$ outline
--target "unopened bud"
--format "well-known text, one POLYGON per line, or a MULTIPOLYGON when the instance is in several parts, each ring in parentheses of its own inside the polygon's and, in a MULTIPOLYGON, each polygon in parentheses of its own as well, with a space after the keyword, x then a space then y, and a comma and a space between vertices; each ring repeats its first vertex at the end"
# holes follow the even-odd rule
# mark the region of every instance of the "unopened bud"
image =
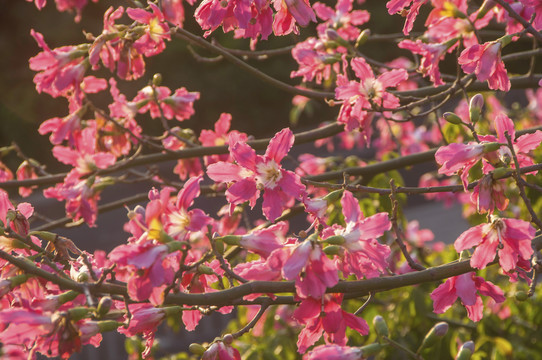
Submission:
POLYGON ((76 281, 80 283, 88 282, 90 278, 88 272, 82 272, 77 275, 76 281))
POLYGON ((101 298, 97 307, 97 312, 99 316, 103 316, 107 314, 111 308, 113 304, 111 297, 107 296, 105 296, 101 298))
POLYGON ((484 105, 484 99, 482 94, 475 94, 471 99, 469 105, 469 114, 471 122, 474 124, 479 121, 482 109, 484 105))
POLYGON ((216 240, 215 238, 214 242, 215 248, 218 254, 223 255, 225 251, 225 249, 224 242, 220 240, 216 240))
POLYGON ((424 348, 429 348, 433 346, 445 336, 448 330, 449 326, 446 322, 439 322, 431 328, 425 337, 418 351, 424 348))
POLYGON ((233 235, 225 235, 227 236, 220 237, 214 240, 220 240, 229 245, 240 245, 241 236, 233 235))
POLYGON ((483 18, 496 4, 494 1, 495 0, 485 0, 484 2, 479 9, 476 18, 476 20, 483 18))
POLYGON ((342 190, 336 190, 329 193, 325 196, 322 198, 325 200, 329 203, 335 202, 341 198, 344 191, 344 190, 340 189, 342 190))
POLYGON ((345 46, 345 47, 350 46, 350 43, 345 39, 340 36, 336 30, 329 28, 327 28, 325 33, 328 39, 334 41, 340 45, 345 46))
POLYGON ((98 321, 97 324, 99 329, 101 333, 105 332, 112 331, 116 330, 118 327, 123 325, 123 323, 111 320, 106 320, 102 321, 98 321))
POLYGON ((208 275, 212 275, 214 274, 214 270, 208 266, 202 264, 198 266, 198 272, 202 274, 208 275))
POLYGON ((334 235, 329 237, 324 240, 323 241, 329 244, 334 245, 341 245, 345 243, 346 241, 346 240, 343 236, 339 235, 334 235))
POLYGON ((331 245, 324 248, 323 251, 326 255, 339 255, 339 253, 344 249, 340 246, 335 245, 331 245))
POLYGON ((300 232, 299 230, 298 236, 301 238, 306 238, 308 235, 306 231, 305 230, 301 230, 300 232))
POLYGON ((74 321, 78 321, 86 317, 90 310, 88 308, 82 307, 75 307, 77 308, 72 308, 68 310, 68 312, 70 319, 74 321))
POLYGON ((45 231, 33 231, 29 233, 29 235, 33 235, 38 237, 48 242, 53 243, 57 240, 58 236, 57 234, 45 231))
POLYGON ((487 143, 483 145, 484 147, 484 153, 487 153, 492 152, 498 150, 502 145, 499 143, 494 142, 490 143, 487 143))
POLYGON ((362 347, 360 347, 360 356, 363 358, 367 358, 374 355, 378 354, 387 344, 383 344, 375 343, 374 344, 370 344, 362 347))
POLYGON ((205 353, 206 349, 201 344, 195 343, 193 343, 189 345, 189 351, 194 354, 197 355, 202 355, 205 353))
POLYGON ((231 334, 228 334, 224 335, 222 339, 223 343, 227 345, 231 345, 232 344, 234 339, 232 335, 231 334))
POLYGON ((443 114, 443 118, 448 122, 456 125, 463 124, 463 122, 461 118, 459 116, 452 112, 447 112, 443 114))
POLYGON ((358 37, 355 44, 356 48, 358 48, 366 43, 367 40, 371 34, 370 30, 368 29, 366 29, 362 31, 358 37))
POLYGON ((456 360, 469 360, 474 352, 475 351, 475 347, 473 342, 471 341, 466 341, 461 347, 455 359, 456 360))
POLYGON ((375 316, 373 320, 373 324, 378 335, 388 337, 389 335, 389 330, 387 325, 386 322, 382 316, 378 315, 376 316, 375 316))
POLYGON ((509 44, 513 39, 515 35, 506 35, 497 40, 501 44, 501 48, 503 48, 509 44))
POLYGON ((159 73, 155 73, 153 77, 152 82, 154 86, 160 86, 162 82, 162 75, 159 73))
POLYGON ((528 299, 528 294, 524 291, 517 291, 515 294, 515 296, 516 300, 520 301, 524 301, 528 299))
POLYGON ((505 178, 508 174, 510 170, 506 168, 500 167, 492 171, 492 178, 495 180, 505 178))

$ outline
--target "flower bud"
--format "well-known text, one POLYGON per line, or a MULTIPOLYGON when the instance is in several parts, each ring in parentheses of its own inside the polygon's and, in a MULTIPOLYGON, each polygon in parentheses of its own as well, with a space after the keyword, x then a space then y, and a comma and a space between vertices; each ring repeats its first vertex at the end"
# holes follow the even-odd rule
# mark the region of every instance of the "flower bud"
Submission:
POLYGON ((492 178, 495 180, 501 179, 506 177, 508 174, 510 170, 506 168, 500 167, 501 168, 496 168, 496 169, 492 171, 492 178))
POLYGON ((456 125, 463 124, 463 122, 461 118, 459 116, 452 112, 447 112, 443 114, 443 118, 448 122, 456 125))
POLYGON ((343 236, 339 235, 334 235, 329 237, 324 240, 323 241, 331 245, 341 245, 345 243, 346 241, 346 240, 343 236))
POLYGON ((419 349, 418 348, 418 353, 424 348, 429 348, 433 346, 445 336, 448 330, 449 326, 446 322, 439 322, 432 327, 426 335, 419 349))
POLYGON ((466 341, 461 347, 455 359, 456 360, 469 360, 474 352, 475 351, 475 347, 473 342, 471 341, 466 341))
POLYGON ((213 275, 214 274, 214 270, 208 266, 202 264, 198 266, 198 272, 201 274, 209 275, 213 275))
POLYGON ((475 94, 471 99, 469 105, 469 113, 470 119, 473 124, 479 121, 481 113, 484 103, 484 99, 482 94, 475 94))
POLYGON ((86 317, 90 310, 88 308, 82 307, 76 307, 68 310, 69 318, 74 321, 78 321, 86 317))
POLYGON ((118 327, 123 325, 123 323, 111 320, 106 320, 102 321, 98 321, 97 324, 98 328, 101 333, 116 330, 118 327))
POLYGON ((193 343, 189 345, 189 351, 194 354, 197 355, 202 355, 205 353, 206 349, 201 344, 195 343, 193 343))
POLYGON ((478 20, 484 17, 496 4, 494 1, 495 0, 485 0, 479 9, 476 18, 476 20, 478 20))
POLYGON ((218 253, 218 254, 223 255, 225 250, 224 243, 223 241, 214 239, 214 242, 215 248, 218 253))
POLYGON ((340 199, 344 191, 345 190, 339 189, 341 190, 336 190, 329 193, 322 198, 329 203, 330 203, 334 202, 340 199))
POLYGON ((489 143, 483 144, 484 148, 484 153, 487 153, 492 152, 497 150, 502 146, 500 143, 492 142, 493 143, 489 143))
POLYGON ((327 30, 326 28, 325 34, 328 39, 333 41, 340 45, 345 46, 345 47, 350 46, 350 44, 347 40, 343 38, 338 34, 336 30, 329 28, 327 30))
POLYGON ((33 231, 29 233, 29 235, 33 235, 38 237, 48 242, 53 243, 57 240, 58 236, 57 234, 45 231, 33 231))
POLYGON ((105 296, 101 298, 97 307, 97 313, 99 316, 103 316, 107 314, 111 308, 113 304, 111 297, 107 296, 105 296))
POLYGON ((227 235, 225 236, 216 238, 215 240, 219 240, 229 245, 240 245, 240 241, 242 238, 241 236, 235 235, 227 235))
POLYGON ((333 245, 331 245, 324 248, 323 251, 326 255, 339 255, 343 249, 341 246, 333 245))
POLYGON ((374 355, 378 354, 383 348, 387 346, 387 344, 384 344, 374 343, 361 347, 360 348, 360 356, 363 358, 367 358, 374 355))
POLYGON ((159 73, 157 73, 153 75, 153 77, 152 82, 154 86, 160 86, 162 82, 162 75, 159 73))
POLYGON ((389 335, 389 330, 387 325, 383 317, 379 315, 376 315, 373 320, 373 324, 378 335, 388 337, 389 335))
POLYGON ((367 40, 371 34, 370 30, 368 29, 366 29, 362 31, 358 37, 355 44, 355 47, 358 48, 366 43, 367 40))
POLYGON ((528 299, 528 294, 524 291, 518 291, 515 293, 515 297, 517 301, 524 301, 528 299))
POLYGON ((234 339, 232 335, 231 334, 228 334, 224 335, 222 339, 223 343, 227 345, 231 345, 232 344, 234 339))

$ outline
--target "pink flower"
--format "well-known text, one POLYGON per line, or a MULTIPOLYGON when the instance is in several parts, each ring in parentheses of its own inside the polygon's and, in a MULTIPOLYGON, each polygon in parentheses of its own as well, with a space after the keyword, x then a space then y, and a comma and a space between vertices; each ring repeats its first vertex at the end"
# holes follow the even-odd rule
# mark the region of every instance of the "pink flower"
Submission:
POLYGON ((109 255, 109 259, 121 267, 126 267, 130 274, 128 281, 128 293, 133 300, 140 301, 148 300, 154 289, 164 284, 168 284, 173 280, 174 270, 165 259, 170 250, 168 246, 164 244, 157 245, 149 241, 144 242, 117 246, 109 255))
POLYGON ((66 46, 52 50, 48 46, 45 42, 42 34, 31 30, 31 34, 43 51, 29 60, 30 68, 35 71, 40 71, 35 75, 34 80, 38 92, 45 92, 54 97, 65 96, 71 91, 80 92, 84 75, 89 65, 84 59, 85 51, 78 50, 75 46, 66 46))
POLYGON ((499 255, 499 263, 504 271, 509 272, 517 267, 518 259, 529 260, 533 253, 531 242, 535 235, 535 230, 529 222, 516 219, 503 219, 496 217, 492 217, 492 223, 478 225, 462 233, 455 242, 454 246, 457 252, 469 249, 476 246, 471 259, 471 266, 475 268, 482 269, 489 263, 493 261, 498 251, 499 255))
POLYGON ((169 28, 165 21, 164 15, 155 3, 149 2, 152 12, 152 14, 142 9, 127 8, 126 12, 130 18, 140 23, 145 24, 145 34, 135 41, 134 46, 135 49, 146 56, 152 56, 162 52, 165 48, 164 40, 170 40, 169 28))
POLYGON ((477 277, 474 272, 452 277, 448 279, 431 293, 431 297, 433 301, 434 312, 440 314, 448 310, 457 299, 459 297, 466 308, 468 313, 468 317, 473 321, 479 321, 483 316, 483 303, 479 294, 493 298, 498 303, 502 303, 505 299, 502 290, 491 282, 485 280, 481 277, 477 277))
POLYGON ((406 12, 406 21, 404 25, 403 31, 404 35, 408 35, 412 29, 415 20, 419 12, 420 7, 428 0, 389 0, 386 6, 390 15, 400 12, 402 16, 406 12), (410 6, 409 10, 405 9, 410 6))
MULTIPOLYGON (((232 116, 227 113, 222 113, 214 126, 214 130, 202 130, 199 137, 200 143, 204 146, 219 146, 229 144, 229 134, 233 134, 234 138, 238 141, 246 142, 248 137, 245 133, 238 132, 237 130, 230 130, 232 116)), ((204 159, 206 166, 219 161, 226 161, 230 158, 230 154, 214 154, 216 155, 205 156, 204 159)))
POLYGON ((362 353, 361 349, 355 347, 351 347, 335 345, 319 345, 307 353, 303 358, 303 360, 358 360, 362 358, 362 353))
POLYGON ((11 229, 17 233, 22 236, 27 236, 30 228, 28 221, 28 219, 33 215, 34 209, 29 203, 24 202, 18 204, 16 208, 13 205, 9 199, 8 193, 0 188, 0 220, 6 227, 8 223, 7 217, 9 212, 14 212, 15 217, 16 218, 10 221, 10 225, 11 229))
POLYGON ((316 22, 316 17, 312 9, 308 0, 273 0, 273 6, 277 12, 275 15, 273 23, 273 28, 274 34, 278 36, 282 35, 286 35, 292 32, 298 33, 296 23, 303 27, 308 25, 311 21, 316 22))
POLYGON ((339 0, 337 2, 335 10, 322 3, 318 2, 313 5, 313 7, 318 17, 325 21, 325 23, 320 24, 316 27, 320 35, 324 34, 327 28, 331 28, 336 29, 338 34, 343 38, 350 41, 355 41, 360 33, 360 29, 356 27, 369 21, 370 13, 364 10, 356 10, 352 11, 353 0, 339 0))
POLYGON ((327 288, 331 288, 337 284, 339 280, 337 266, 326 255, 319 244, 315 244, 310 240, 306 240, 296 246, 279 249, 272 253, 269 261, 274 261, 273 256, 284 256, 283 261, 270 265, 275 269, 279 263, 282 267, 282 271, 283 277, 287 280, 295 280, 296 291, 299 296, 304 298, 311 297, 318 298, 324 295, 327 288))
POLYGON ((305 187, 301 184, 298 176, 292 172, 282 169, 280 162, 287 154, 294 142, 294 136, 290 129, 283 129, 272 138, 264 155, 257 155, 255 151, 243 141, 233 143, 230 135, 230 153, 237 164, 225 162, 218 162, 208 166, 207 173, 213 181, 233 183, 226 192, 227 201, 231 204, 230 213, 236 205, 249 200, 250 207, 254 207, 256 201, 259 196, 260 190, 265 190, 263 197, 263 212, 267 219, 273 221, 280 216, 286 205, 294 199, 301 200, 305 187))
POLYGON ((241 360, 241 357, 239 351, 228 344, 226 344, 222 341, 217 341, 212 344, 205 352, 202 356, 201 360, 241 360))
MULTIPOLYGON (((201 161, 197 156, 193 158, 179 159, 176 165, 173 170, 174 173, 179 175, 179 179, 185 180, 188 178, 200 177, 203 173, 201 161)), ((176 151, 187 148, 187 144, 178 138, 185 136, 182 131, 179 127, 175 127, 170 129, 171 133, 175 134, 178 136, 171 135, 162 140, 162 142, 165 148, 174 151, 176 151)), ((167 134, 166 132, 164 136, 167 134)))
POLYGON ((285 235, 288 229, 288 224, 285 222, 278 222, 278 223, 263 229, 253 231, 250 234, 242 235, 239 243, 242 247, 263 257, 266 258, 271 254, 271 252, 279 248, 282 248, 285 241, 285 235))
POLYGON ((97 151, 96 136, 97 129, 94 127, 87 127, 75 137, 75 144, 74 148, 67 147, 58 145, 53 148, 53 155, 61 162, 75 167, 72 171, 74 176, 81 176, 95 171, 98 169, 104 169, 114 164, 116 160, 115 156, 109 153, 97 151))
POLYGON ((503 46, 503 41, 486 42, 483 45, 475 44, 465 49, 458 58, 458 62, 467 74, 475 73, 479 81, 488 81, 488 85, 490 89, 506 91, 509 91, 511 85, 504 64, 501 59, 501 50, 503 46))
POLYGON ((150 304, 134 304, 129 307, 132 316, 130 319, 128 328, 119 327, 118 331, 123 334, 130 337, 141 333, 146 341, 146 346, 142 355, 145 359, 150 353, 158 325, 165 319, 167 315, 177 315, 181 312, 179 307, 173 307, 157 308, 150 304))
POLYGON ((388 261, 391 251, 387 245, 380 244, 376 239, 384 234, 392 226, 387 213, 378 213, 366 219, 360 209, 359 203, 349 191, 345 191, 341 200, 342 210, 346 224, 346 228, 335 225, 323 231, 322 236, 324 240, 333 235, 338 235, 344 239, 344 243, 341 244, 346 250, 344 255, 340 261, 341 269, 346 277, 351 274, 355 274, 359 278, 369 278, 377 276, 384 272, 389 265, 388 261))
POLYGON ((444 83, 441 79, 438 64, 445 56, 447 51, 451 50, 457 42, 457 39, 453 39, 447 43, 440 44, 430 43, 425 43, 420 40, 416 40, 416 42, 409 40, 404 40, 399 43, 397 47, 409 50, 413 53, 421 55, 422 57, 419 70, 424 76, 429 76, 434 85, 434 86, 443 85, 444 83))
MULTIPOLYGON (((165 19, 169 21, 178 26, 182 27, 184 20, 184 8, 182 0, 160 0, 165 19)), ((188 0, 189 5, 194 5, 195 0, 188 0)))
POLYGON ((292 56, 299 65, 299 70, 291 72, 290 77, 303 77, 303 81, 311 81, 315 80, 317 84, 321 84, 323 80, 328 80, 333 72, 339 73, 340 69, 339 53, 329 52, 322 40, 311 37, 304 41, 296 44, 292 51, 292 56))
POLYGON ((474 188, 471 197, 471 201, 477 205, 477 210, 480 214, 486 212, 493 213, 495 207, 502 211, 507 208, 509 201, 505 194, 506 186, 504 180, 494 180, 492 174, 487 174, 482 177, 474 188))
POLYGON ((345 76, 339 76, 337 81, 336 98, 344 101, 339 114, 338 121, 345 124, 345 130, 350 131, 359 128, 363 131, 368 131, 373 113, 369 111, 374 105, 388 109, 392 109, 399 106, 399 99, 385 90, 389 87, 394 87, 408 78, 408 73, 403 69, 395 69, 384 73, 376 78, 371 68, 363 58, 356 58, 351 60, 351 65, 356 75, 361 81, 348 81, 345 76))
POLYGON ((133 100, 134 103, 138 103, 139 113, 145 113, 148 109, 152 118, 159 118, 163 115, 166 119, 170 120, 175 117, 178 121, 182 121, 191 117, 194 113, 193 104, 195 100, 199 99, 199 92, 188 92, 184 87, 177 89, 173 95, 170 95, 171 91, 169 88, 161 86, 157 87, 146 86, 139 92, 133 100))
POLYGON ((486 148, 484 144, 476 143, 471 142, 467 144, 459 143, 452 143, 446 146, 440 147, 435 154, 435 158, 437 163, 442 166, 438 169, 439 174, 452 175, 457 173, 462 175, 460 176, 466 189, 468 182, 468 171, 483 157, 486 148))
POLYGON ((302 300, 301 304, 295 311, 293 317, 300 323, 306 325, 299 335, 297 344, 299 353, 303 353, 312 345, 324 334, 324 338, 327 344, 336 344, 342 346, 346 345, 347 340, 345 332, 348 326, 363 335, 369 334, 369 328, 367 322, 361 318, 342 310, 341 305, 343 296, 338 294, 328 294, 322 299, 310 297, 302 300))

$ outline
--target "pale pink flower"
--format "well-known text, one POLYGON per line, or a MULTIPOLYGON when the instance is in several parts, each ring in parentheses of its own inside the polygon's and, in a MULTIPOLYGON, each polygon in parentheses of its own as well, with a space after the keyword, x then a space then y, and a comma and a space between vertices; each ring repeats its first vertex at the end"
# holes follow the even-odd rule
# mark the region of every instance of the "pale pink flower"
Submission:
MULTIPOLYGON (((246 142, 248 138, 246 134, 235 130, 230 130, 232 116, 227 113, 222 113, 214 126, 214 130, 202 130, 199 137, 199 140, 202 146, 214 146, 229 145, 229 135, 232 133, 237 140, 246 142)), ((204 157, 205 166, 220 161, 227 161, 231 158, 229 154, 217 154, 204 157)))
POLYGON ((303 360, 358 360, 362 359, 362 352, 360 348, 344 346, 336 345, 319 345, 307 353, 303 358, 303 360))
POLYGON ((486 148, 484 144, 471 142, 467 144, 459 143, 452 143, 446 146, 440 147, 435 154, 435 158, 437 162, 441 167, 438 169, 439 174, 452 175, 457 173, 461 175, 461 179, 465 188, 468 186, 468 174, 470 169, 484 156, 486 148))
POLYGON ((272 2, 274 7, 277 12, 275 15, 273 23, 273 28, 274 34, 278 36, 282 35, 286 35, 292 32, 298 33, 296 23, 303 27, 308 25, 311 21, 316 22, 316 17, 312 9, 308 0, 273 0, 272 2))
POLYGON ((482 82, 487 81, 490 89, 506 91, 509 91, 511 85, 503 62, 501 59, 501 50, 504 45, 502 41, 486 42, 482 45, 476 44, 464 49, 457 61, 461 66, 464 72, 470 74, 475 73, 478 80, 482 82))
POLYGON ((505 299, 503 291, 498 287, 489 281, 485 281, 482 277, 477 277, 473 271, 462 275, 452 277, 448 279, 431 293, 431 297, 433 301, 434 312, 439 314, 444 312, 450 308, 457 299, 459 297, 466 308, 470 319, 476 322, 482 319, 483 315, 483 303, 479 294, 486 296, 490 296, 497 303, 502 303, 505 299))
POLYGON ((485 268, 487 264, 494 260, 498 251, 499 257, 499 263, 503 270, 507 272, 516 269, 519 257, 525 260, 529 260, 533 253, 531 242, 535 235, 535 229, 529 222, 516 219, 502 219, 497 217, 493 217, 492 222, 475 226, 464 232, 459 236, 454 245, 457 252, 476 247, 471 259, 471 267, 480 269, 485 268))
POLYGON ((286 206, 294 199, 301 200, 305 187, 301 184, 298 176, 292 172, 283 169, 280 164, 281 160, 286 156, 294 141, 294 136, 290 129, 283 129, 272 138, 264 155, 258 155, 249 145, 241 141, 233 143, 230 135, 230 154, 237 164, 225 162, 218 162, 208 166, 207 173, 212 180, 220 182, 234 183, 226 190, 226 196, 232 212, 235 205, 248 201, 253 208, 260 193, 260 190, 264 190, 263 201, 263 212, 267 219, 272 221, 279 217, 286 206))

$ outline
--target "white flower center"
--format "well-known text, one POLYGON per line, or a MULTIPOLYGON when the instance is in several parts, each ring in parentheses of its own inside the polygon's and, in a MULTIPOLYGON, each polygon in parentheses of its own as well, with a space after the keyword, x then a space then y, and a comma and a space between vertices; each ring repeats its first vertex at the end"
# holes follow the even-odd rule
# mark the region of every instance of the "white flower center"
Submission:
POLYGON ((269 160, 268 162, 258 164, 256 167, 257 169, 257 174, 256 179, 258 183, 263 185, 266 188, 274 189, 282 177, 281 169, 277 163, 273 160, 269 160))
POLYGON ((175 211, 170 214, 168 218, 170 222, 170 227, 167 229, 171 236, 175 237, 180 235, 184 235, 186 232, 186 228, 190 223, 190 218, 186 212, 175 211))
POLYGON ((382 97, 384 90, 383 92, 383 87, 381 83, 374 78, 368 78, 362 82, 360 90, 361 93, 365 94, 368 99, 379 99, 382 97))

